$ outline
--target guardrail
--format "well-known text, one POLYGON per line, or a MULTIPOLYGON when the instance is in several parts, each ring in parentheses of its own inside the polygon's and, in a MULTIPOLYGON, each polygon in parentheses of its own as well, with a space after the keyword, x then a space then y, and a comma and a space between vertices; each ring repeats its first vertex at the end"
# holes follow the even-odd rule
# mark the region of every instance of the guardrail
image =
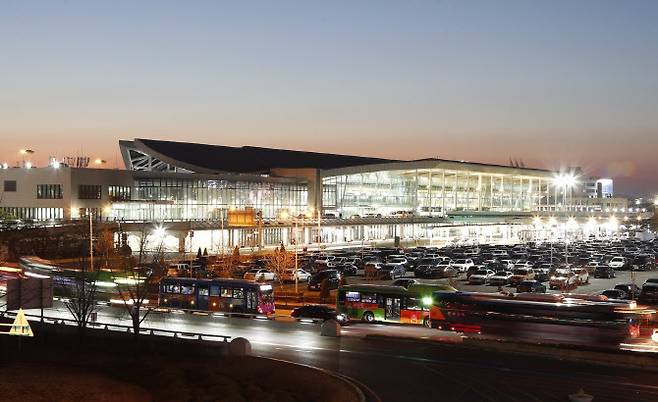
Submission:
MULTIPOLYGON (((162 329, 144 327, 140 327, 140 335, 153 336, 160 336, 174 338, 214 341, 230 342, 231 336, 204 333, 183 331, 162 329)), ((87 322, 87 328, 115 332, 134 333, 134 329, 131 325, 115 324, 95 322, 87 322)), ((79 326, 77 321, 72 319, 60 318, 44 316, 42 321, 47 324, 54 325, 79 326)), ((28 320, 41 322, 41 315, 26 314, 28 320)), ((1 312, 0 317, 15 318, 16 313, 10 312, 1 312)))

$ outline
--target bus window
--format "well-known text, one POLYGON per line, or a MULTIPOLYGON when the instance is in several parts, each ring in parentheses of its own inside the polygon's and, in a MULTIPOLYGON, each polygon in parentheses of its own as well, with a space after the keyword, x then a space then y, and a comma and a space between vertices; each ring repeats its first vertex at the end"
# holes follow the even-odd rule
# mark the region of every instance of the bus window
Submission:
POLYGON ((247 310, 250 311, 255 311, 257 306, 256 297, 256 292, 254 291, 250 291, 248 292, 247 293, 247 310))
POLYGON ((187 295, 194 294, 194 285, 181 285, 181 294, 185 294, 187 295))
POLYGON ((233 289, 229 287, 222 287, 220 293, 221 297, 229 298, 232 297, 232 291, 233 289))
POLYGON ((201 296, 208 296, 209 292, 209 291, 208 287, 204 286, 200 286, 198 289, 198 295, 201 296))
POLYGON ((361 296, 359 292, 346 292, 346 300, 350 302, 359 302, 361 298, 361 296))
POLYGON ((244 289, 242 288, 234 288, 233 291, 233 298, 240 299, 242 300, 244 297, 244 289))
POLYGON ((219 285, 211 285, 210 288, 209 292, 210 296, 219 296, 220 294, 220 289, 219 285))
POLYGON ((405 297, 405 302, 406 306, 404 308, 408 310, 421 310, 422 308, 421 302, 419 299, 415 298, 407 297, 406 299, 405 297))
POLYGON ((161 286, 163 294, 164 293, 179 293, 179 291, 178 286, 169 284, 170 285, 163 285, 161 286))
POLYGON ((377 295, 375 294, 364 293, 362 294, 361 295, 361 300, 363 303, 367 303, 376 304, 377 302, 377 295))

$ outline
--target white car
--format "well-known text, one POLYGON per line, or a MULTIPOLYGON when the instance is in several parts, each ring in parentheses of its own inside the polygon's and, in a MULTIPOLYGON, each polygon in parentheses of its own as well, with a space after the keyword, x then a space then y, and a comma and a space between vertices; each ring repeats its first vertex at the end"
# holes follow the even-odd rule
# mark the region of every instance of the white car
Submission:
POLYGON ((469 269, 468 268, 474 265, 475 265, 472 259, 460 259, 453 261, 451 264, 451 266, 458 270, 460 272, 465 272, 469 269))
POLYGON ((622 269, 626 264, 626 257, 616 256, 611 259, 608 264, 609 267, 615 269, 622 269))
POLYGON ((494 285, 501 286, 509 284, 513 275, 514 274, 510 271, 499 271, 489 278, 489 283, 490 285, 494 285))
POLYGON ((265 269, 251 269, 244 274, 243 279, 249 280, 260 281, 262 280, 267 281, 271 281, 275 280, 276 276, 273 272, 271 272, 265 269))
POLYGON ((579 284, 587 284, 589 281, 589 274, 587 270, 583 268, 581 269, 574 269, 573 271, 576 275, 578 283, 579 284))
POLYGON ((495 274, 494 270, 484 269, 480 269, 471 275, 468 280, 469 284, 487 284, 489 281, 495 274))
POLYGON ((598 261, 591 261, 587 263, 586 268, 591 271, 593 271, 601 265, 598 261))
POLYGON ((307 282, 311 275, 311 274, 302 269, 298 269, 296 270, 292 269, 288 269, 284 271, 283 278, 284 281, 290 281, 294 282, 297 279, 298 282, 307 282))
POLYGON ((553 276, 552 275, 549 281, 549 289, 569 289, 577 286, 578 282, 578 276, 572 271, 568 269, 558 269, 553 276))

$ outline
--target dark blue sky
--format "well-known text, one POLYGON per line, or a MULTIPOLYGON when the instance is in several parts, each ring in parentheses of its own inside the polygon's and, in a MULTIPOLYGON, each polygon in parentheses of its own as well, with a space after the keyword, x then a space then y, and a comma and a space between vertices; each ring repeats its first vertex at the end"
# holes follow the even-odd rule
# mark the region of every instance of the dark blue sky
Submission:
POLYGON ((85 154, 118 161, 118 138, 148 137, 237 145, 247 144, 401 158, 439 157, 505 163, 512 157, 524 159, 527 165, 554 168, 564 165, 582 165, 589 173, 615 176, 619 191, 630 194, 658 192, 656 151, 658 147, 658 1, 318 1, 210 2, 122 1, 52 1, 4 2, 0 14, 0 159, 15 162, 18 148, 35 148, 35 160, 43 162, 50 155, 85 154))

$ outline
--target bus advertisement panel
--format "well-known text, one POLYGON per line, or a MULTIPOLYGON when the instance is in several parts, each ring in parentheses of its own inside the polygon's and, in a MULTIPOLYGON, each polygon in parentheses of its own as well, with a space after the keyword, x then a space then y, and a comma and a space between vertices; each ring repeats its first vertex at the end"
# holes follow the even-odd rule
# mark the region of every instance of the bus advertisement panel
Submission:
POLYGON ((390 322, 408 324, 421 324, 429 326, 429 313, 432 302, 431 294, 436 290, 456 291, 448 285, 411 284, 408 288, 397 286, 366 284, 364 285, 350 285, 339 287, 337 294, 337 311, 345 315, 351 320, 362 320, 366 322, 390 322))

